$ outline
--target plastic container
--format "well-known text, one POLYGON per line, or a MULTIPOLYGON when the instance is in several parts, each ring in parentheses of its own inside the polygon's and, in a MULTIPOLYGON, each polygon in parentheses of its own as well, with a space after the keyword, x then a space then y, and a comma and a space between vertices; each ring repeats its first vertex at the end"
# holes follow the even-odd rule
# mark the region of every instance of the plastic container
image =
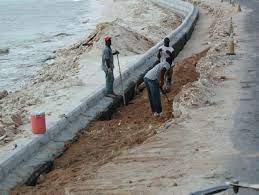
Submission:
POLYGON ((33 134, 44 134, 46 132, 46 128, 45 113, 43 112, 33 112, 32 114, 31 112, 30 118, 31 122, 31 126, 33 134))

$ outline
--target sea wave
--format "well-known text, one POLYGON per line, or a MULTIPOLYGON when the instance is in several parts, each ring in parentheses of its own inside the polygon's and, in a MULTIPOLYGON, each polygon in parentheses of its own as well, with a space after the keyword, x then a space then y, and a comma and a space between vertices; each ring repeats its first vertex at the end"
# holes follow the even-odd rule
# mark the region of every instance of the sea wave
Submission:
POLYGON ((74 34, 67 33, 61 32, 62 33, 55 34, 54 37, 60 37, 73 36, 74 34))

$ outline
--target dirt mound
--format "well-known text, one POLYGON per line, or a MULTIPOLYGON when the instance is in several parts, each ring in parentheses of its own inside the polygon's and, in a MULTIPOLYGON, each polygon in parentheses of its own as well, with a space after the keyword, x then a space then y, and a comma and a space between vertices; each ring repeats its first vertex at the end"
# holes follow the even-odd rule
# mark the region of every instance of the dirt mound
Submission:
POLYGON ((204 57, 207 53, 208 49, 205 50, 199 53, 193 55, 176 64, 173 71, 173 83, 172 90, 170 93, 171 96, 174 96, 180 92, 185 85, 194 81, 198 80, 199 76, 199 74, 196 70, 196 65, 202 57, 204 57))
POLYGON ((107 22, 98 24, 95 31, 85 40, 83 41, 79 44, 72 47, 72 49, 77 48, 81 48, 85 51, 97 50, 101 50, 103 49, 104 41, 104 37, 108 35, 112 37, 112 44, 113 48, 115 48, 120 51, 120 54, 126 56, 139 54, 143 54, 144 53, 154 45, 154 42, 150 39, 130 29, 129 27, 127 28, 119 24, 120 20, 116 20, 112 22, 107 22))
POLYGON ((111 23, 103 23, 98 25, 97 28, 97 36, 99 40, 94 44, 94 47, 101 49, 103 48, 104 42, 103 40, 106 35, 108 35, 112 36, 113 46, 115 48, 120 51, 121 55, 129 55, 142 54, 144 53, 154 45, 154 42, 146 37, 133 31, 129 28, 126 28, 120 25, 115 21, 111 23))

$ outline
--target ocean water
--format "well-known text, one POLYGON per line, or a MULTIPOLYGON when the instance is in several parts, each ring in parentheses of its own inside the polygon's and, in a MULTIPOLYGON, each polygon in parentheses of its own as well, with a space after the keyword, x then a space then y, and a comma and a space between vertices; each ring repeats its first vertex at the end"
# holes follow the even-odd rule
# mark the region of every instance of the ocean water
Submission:
POLYGON ((10 91, 14 91, 20 89, 29 79, 33 77, 41 67, 44 60, 53 53, 54 50, 66 47, 79 40, 83 37, 88 34, 94 29, 97 22, 100 17, 103 8, 99 1, 93 0, 0 0, 0 48, 9 48, 9 54, 5 55, 0 55, 0 90, 6 89, 10 91))

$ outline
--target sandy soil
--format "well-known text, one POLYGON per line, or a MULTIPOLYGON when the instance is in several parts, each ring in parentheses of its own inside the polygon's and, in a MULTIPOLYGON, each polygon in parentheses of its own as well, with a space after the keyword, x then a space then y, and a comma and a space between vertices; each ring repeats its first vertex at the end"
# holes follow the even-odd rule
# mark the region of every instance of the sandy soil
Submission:
MULTIPOLYGON (((58 191, 60 194, 64 193, 65 188, 74 184, 85 181, 93 177, 98 168, 120 154, 124 150, 143 143, 147 139, 155 135, 158 127, 172 117, 172 102, 168 103, 165 98, 162 99, 163 103, 164 115, 159 118, 154 118, 150 111, 146 90, 145 91, 136 96, 134 100, 126 107, 119 108, 110 121, 97 121, 92 123, 89 129, 85 129, 79 137, 77 142, 71 145, 63 156, 55 160, 55 167, 53 171, 46 175, 41 176, 37 186, 33 188, 27 187, 16 189, 21 193, 56 194, 58 191)), ((205 56, 207 52, 207 49, 200 53, 196 54, 177 63, 174 69, 173 78, 174 78, 173 89, 168 95, 172 101, 175 96, 181 90, 183 86, 198 79, 199 75, 195 70, 195 67, 201 57, 205 56)))
POLYGON ((143 53, 151 47, 159 40, 178 26, 181 22, 181 18, 166 10, 145 0, 139 1, 115 1, 107 0, 103 2, 106 8, 103 13, 103 17, 100 23, 90 36, 75 44, 66 49, 60 50, 55 52, 46 63, 41 71, 21 90, 7 95, 0 93, 0 146, 5 144, 19 137, 27 136, 31 135, 30 129, 28 125, 29 121, 29 113, 32 111, 45 111, 50 124, 58 120, 60 116, 68 112, 90 94, 97 90, 103 83, 103 74, 100 68, 95 67, 99 65, 101 49, 103 45, 103 37, 108 34, 114 35, 113 39, 114 47, 120 51, 122 56, 128 56, 127 61, 132 60, 131 56, 135 56, 143 53), (91 84, 94 79, 97 83, 91 84), (150 29, 154 29, 150 34, 150 29))

